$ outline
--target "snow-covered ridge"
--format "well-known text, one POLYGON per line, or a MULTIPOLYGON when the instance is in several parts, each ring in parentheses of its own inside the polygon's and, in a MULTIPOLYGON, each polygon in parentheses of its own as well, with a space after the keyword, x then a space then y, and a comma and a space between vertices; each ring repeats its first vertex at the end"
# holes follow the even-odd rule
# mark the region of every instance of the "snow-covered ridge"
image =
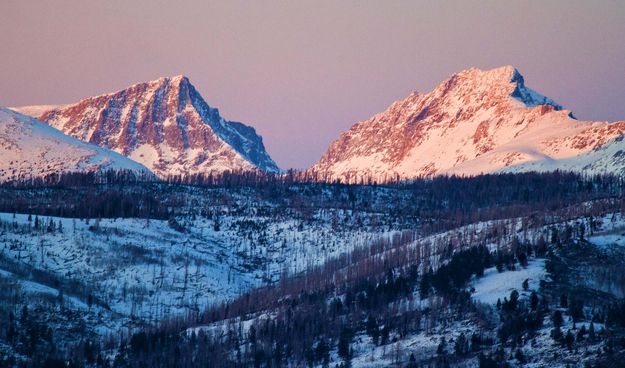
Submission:
POLYGON ((621 135, 611 140, 605 144, 592 150, 573 157, 556 160, 548 158, 529 162, 514 166, 507 167, 501 172, 526 172, 530 171, 543 172, 556 171, 554 170, 582 172, 589 174, 610 174, 621 175, 625 174, 625 144, 624 140, 625 136, 621 135))
POLYGON ((52 126, 78 139, 111 149, 144 165, 163 178, 172 175, 261 169, 265 171, 276 172, 280 170, 265 150, 261 137, 257 135, 254 129, 241 123, 223 120, 217 109, 209 106, 186 77, 182 75, 136 84, 120 91, 87 98, 76 103, 46 109, 42 107, 15 108, 33 115, 52 126))
POLYGON ((30 105, 28 106, 12 107, 8 107, 8 109, 12 110, 31 117, 37 117, 48 111, 55 109, 62 108, 68 105, 30 105))
POLYGON ((150 172, 144 166, 110 150, 80 141, 67 135, 37 120, 5 108, 0 108, 0 181, 33 178, 61 172, 83 172, 107 170, 131 170, 141 172, 150 172))
POLYGON ((625 122, 610 123, 575 120, 570 112, 552 100, 527 87, 524 78, 514 67, 507 66, 486 71, 472 68, 453 75, 427 94, 413 93, 403 100, 395 102, 385 111, 356 124, 337 139, 310 170, 322 178, 333 180, 358 181, 366 177, 380 181, 432 176, 446 174, 474 175, 493 172, 532 161, 571 159, 577 155, 595 150, 611 140, 625 133, 625 122))

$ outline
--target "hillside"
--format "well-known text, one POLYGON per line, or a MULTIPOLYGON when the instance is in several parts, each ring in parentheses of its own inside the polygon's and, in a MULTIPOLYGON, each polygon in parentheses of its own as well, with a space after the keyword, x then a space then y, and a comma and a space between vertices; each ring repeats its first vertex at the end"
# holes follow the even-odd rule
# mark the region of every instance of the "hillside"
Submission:
POLYGON ((611 310, 625 296, 618 270, 623 264, 623 199, 620 181, 612 177, 583 178, 572 174, 529 174, 479 176, 471 179, 439 178, 392 186, 351 186, 255 179, 207 186, 170 183, 114 183, 93 185, 73 178, 77 185, 0 187, 0 283, 3 296, 0 306, 0 349, 10 362, 39 367, 61 358, 86 366, 195 366, 251 366, 271 358, 271 365, 344 365, 382 367, 397 364, 476 366, 481 361, 507 362, 516 367, 523 361, 562 367, 567 363, 597 363, 621 351, 619 340, 625 332, 611 310), (551 337, 555 310, 577 321, 562 321, 560 336, 551 337), (561 295, 583 303, 582 310, 561 306, 561 295), (510 300, 513 291, 519 294, 513 309, 510 300), (595 330, 593 338, 587 336, 592 321, 595 330), (568 351, 568 331, 575 335, 568 351), (587 335, 576 336, 583 325, 587 335))
POLYGON ((89 172, 115 170, 126 170, 141 173, 150 173, 147 169, 142 165, 107 149, 83 142, 68 136, 36 119, 2 108, 0 112, 0 173, 0 182, 16 180, 21 180, 66 172, 89 172))

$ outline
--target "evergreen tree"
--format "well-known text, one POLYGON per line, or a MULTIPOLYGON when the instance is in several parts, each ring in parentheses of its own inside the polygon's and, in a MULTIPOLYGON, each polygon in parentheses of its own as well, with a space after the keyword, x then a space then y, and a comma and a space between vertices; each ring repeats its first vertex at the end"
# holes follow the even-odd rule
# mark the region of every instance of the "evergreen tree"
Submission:
POLYGON ((346 363, 350 357, 350 347, 352 336, 352 331, 348 328, 343 328, 339 338, 338 347, 338 354, 346 363))
POLYGON ((455 354, 461 356, 467 354, 469 350, 468 347, 468 342, 463 332, 458 337, 455 342, 454 351, 455 349, 455 354))
POLYGON ((575 340, 573 335, 570 330, 569 330, 566 335, 564 341, 565 344, 569 350, 572 350, 573 344, 575 340))
POLYGON ((430 281, 431 275, 431 271, 426 271, 421 278, 420 283, 419 290, 421 299, 425 299, 429 297, 431 285, 430 281))
POLYGON ((555 327, 561 327, 563 323, 563 319, 561 311, 557 310, 553 313, 552 317, 552 321, 555 327))
POLYGON ((581 299, 573 299, 568 303, 569 305, 568 311, 574 322, 577 322, 583 319, 583 303, 581 299))
POLYGON ((380 332, 378 324, 376 318, 371 315, 368 317, 366 329, 367 333, 372 339, 374 344, 376 345, 378 344, 380 332))
POLYGON ((561 341, 563 336, 561 329, 559 326, 556 326, 551 332, 551 337, 556 341, 561 341))
POLYGON ((437 354, 440 355, 444 355, 447 353, 446 348, 447 348, 447 344, 446 340, 444 336, 442 336, 440 340, 439 344, 437 348, 437 354))
POLYGON ((530 296, 530 306, 532 311, 536 311, 539 303, 539 299, 537 293, 533 291, 530 296))
POLYGON ((588 331, 588 337, 590 341, 595 341, 596 337, 595 331, 594 322, 591 321, 588 331))
POLYGON ((567 294, 561 294, 560 299, 560 307, 563 308, 567 308, 568 306, 568 299, 566 295, 567 294))

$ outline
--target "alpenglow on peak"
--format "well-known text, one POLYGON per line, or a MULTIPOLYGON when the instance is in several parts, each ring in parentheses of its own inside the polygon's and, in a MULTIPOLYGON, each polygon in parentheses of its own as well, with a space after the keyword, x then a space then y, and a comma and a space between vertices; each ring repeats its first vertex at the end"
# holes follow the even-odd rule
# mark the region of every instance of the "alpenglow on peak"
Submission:
POLYGON ((208 105, 186 76, 179 75, 136 84, 120 91, 87 98, 73 104, 56 107, 43 111, 28 106, 17 110, 37 111, 39 119, 75 138, 114 150, 144 165, 161 177, 177 175, 220 173, 228 171, 241 171, 260 170, 270 172, 280 172, 279 168, 266 151, 262 139, 252 127, 223 119, 217 109, 208 105))

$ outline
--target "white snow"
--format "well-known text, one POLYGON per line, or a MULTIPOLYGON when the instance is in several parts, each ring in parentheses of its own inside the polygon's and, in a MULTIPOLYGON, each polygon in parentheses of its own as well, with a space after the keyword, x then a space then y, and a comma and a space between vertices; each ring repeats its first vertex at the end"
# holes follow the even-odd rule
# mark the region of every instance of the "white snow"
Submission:
POLYGON ((475 281, 471 286, 476 290, 471 294, 474 299, 486 304, 495 304, 499 298, 503 303, 504 298, 509 298, 512 291, 517 290, 521 295, 525 292, 522 287, 523 281, 528 280, 529 287, 528 291, 538 290, 540 280, 546 278, 545 263, 545 259, 536 259, 528 261, 528 266, 524 268, 517 266, 517 270, 511 271, 506 270, 500 274, 495 267, 485 270, 484 276, 475 281))
POLYGON ((123 169, 141 172, 150 172, 144 166, 107 149, 86 143, 66 135, 42 122, 5 108, 0 108, 0 181, 15 179, 31 178, 48 174, 71 171, 97 171, 111 169, 123 169))
POLYGON ((505 168, 503 172, 524 172, 528 171, 545 172, 558 170, 563 171, 567 171, 582 172, 589 175, 596 174, 607 174, 609 173, 621 175, 625 173, 625 142, 621 136, 611 140, 607 143, 597 149, 582 153, 578 155, 559 159, 548 157, 534 161, 525 163, 518 165, 505 168))

